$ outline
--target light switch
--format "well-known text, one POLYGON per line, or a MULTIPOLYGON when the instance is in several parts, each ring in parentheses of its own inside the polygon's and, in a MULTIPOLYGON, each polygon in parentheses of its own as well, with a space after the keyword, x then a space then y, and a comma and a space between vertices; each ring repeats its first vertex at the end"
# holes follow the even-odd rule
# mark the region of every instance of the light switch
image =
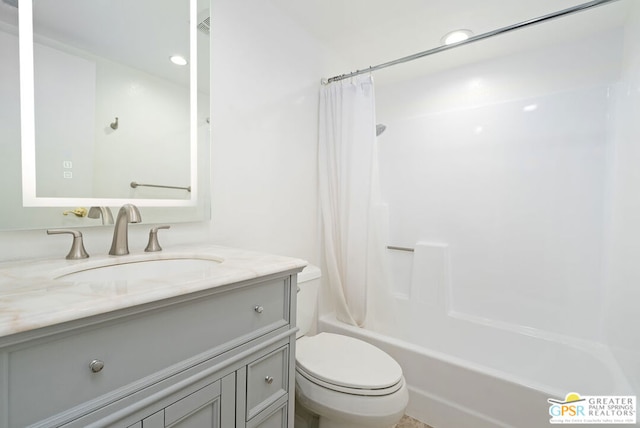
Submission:
POLYGON ((73 168, 73 164, 72 161, 66 160, 67 161, 63 161, 63 168, 66 169, 71 169, 73 168))
POLYGON ((68 179, 72 179, 73 177, 73 173, 70 171, 63 171, 63 178, 68 179))

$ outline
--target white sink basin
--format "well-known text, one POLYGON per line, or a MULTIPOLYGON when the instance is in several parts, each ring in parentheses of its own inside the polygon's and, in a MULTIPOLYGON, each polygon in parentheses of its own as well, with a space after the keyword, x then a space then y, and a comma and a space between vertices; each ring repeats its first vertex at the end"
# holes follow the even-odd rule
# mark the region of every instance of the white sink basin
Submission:
POLYGON ((110 265, 93 267, 58 276, 56 279, 68 281, 103 281, 126 280, 132 281, 139 280, 160 279, 168 277, 196 278, 208 276, 213 268, 221 262, 211 259, 177 258, 175 259, 147 260, 133 260, 129 262, 110 265))

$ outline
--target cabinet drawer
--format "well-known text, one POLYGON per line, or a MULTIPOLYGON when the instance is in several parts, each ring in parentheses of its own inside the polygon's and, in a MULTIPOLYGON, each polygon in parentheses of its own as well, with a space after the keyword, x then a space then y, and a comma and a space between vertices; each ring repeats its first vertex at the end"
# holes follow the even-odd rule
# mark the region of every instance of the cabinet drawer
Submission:
POLYGON ((288 324, 288 280, 283 278, 224 292, 130 317, 125 321, 113 321, 98 327, 79 329, 73 334, 60 334, 45 342, 41 340, 30 346, 8 352, 9 393, 9 426, 24 426, 34 423, 89 400, 110 392, 206 351, 215 350, 212 355, 277 328, 288 324), (104 362, 104 368, 94 373, 89 366, 93 360, 104 362))
POLYGON ((287 393, 288 385, 288 368, 289 354, 288 345, 274 351, 251 363, 247 367, 247 421, 287 393))

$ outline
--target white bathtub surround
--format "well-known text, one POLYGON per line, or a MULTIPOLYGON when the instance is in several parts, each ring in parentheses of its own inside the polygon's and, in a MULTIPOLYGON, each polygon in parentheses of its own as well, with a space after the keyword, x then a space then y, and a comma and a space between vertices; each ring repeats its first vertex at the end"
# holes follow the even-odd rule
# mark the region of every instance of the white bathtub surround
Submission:
POLYGON ((87 317, 186 294, 222 285, 248 280, 286 270, 304 267, 307 263, 302 260, 250 251, 212 245, 200 245, 168 250, 158 253, 133 252, 129 255, 120 257, 100 256, 82 260, 49 259, 0 263, 0 337, 87 317), (75 271, 138 261, 164 259, 207 259, 220 261, 209 268, 208 275, 195 273, 185 276, 168 275, 160 279, 84 281, 54 279, 75 271))
POLYGON ((413 302, 418 302, 426 305, 432 310, 447 310, 449 305, 450 277, 449 250, 448 245, 444 244, 423 242, 417 242, 414 248, 413 259, 420 261, 412 263, 413 267, 411 275, 411 287, 409 296, 413 302))
POLYGON ((375 277, 376 267, 371 261, 373 252, 382 250, 376 243, 375 237, 371 235, 372 228, 376 223, 373 215, 375 203, 379 201, 377 183, 377 155, 375 129, 375 100, 372 76, 364 76, 333 83, 322 87, 320 95, 319 168, 319 189, 322 218, 323 238, 328 281, 332 294, 336 312, 341 320, 355 325, 364 323, 366 315, 366 293, 369 278, 375 277))
MULTIPOLYGON (((412 117, 401 116, 397 121, 391 120, 381 150, 381 168, 384 193, 390 208, 390 235, 392 244, 413 247, 420 242, 449 245, 451 284, 449 291, 452 310, 479 317, 602 342, 601 313, 606 195, 607 159, 611 146, 606 140, 608 102, 606 81, 590 87, 486 104, 452 111, 439 111, 412 117), (539 106, 534 112, 525 112, 522 108, 535 104, 539 106), (476 135, 475 130, 481 123, 485 131, 476 135)), ((411 283, 411 272, 423 264, 432 264, 427 255, 423 260, 419 244, 409 271, 395 269, 394 283, 407 284, 417 293, 429 292, 429 285, 411 283)), ((381 91, 391 102, 402 102, 391 88, 381 91)), ((397 88, 408 97, 416 88, 397 88)), ((424 88, 428 81, 416 82, 417 87, 424 88)), ((394 257, 412 258, 408 252, 394 257)))
MULTIPOLYGON (((372 313, 379 315, 368 320, 367 329, 384 335, 380 337, 394 338, 417 349, 423 348, 424 352, 437 354, 446 359, 452 359, 467 367, 550 394, 561 396, 566 389, 580 391, 584 394, 631 393, 632 389, 608 347, 604 344, 572 336, 534 329, 488 318, 475 316, 455 309, 451 305, 450 264, 445 245, 418 243, 412 257, 414 266, 409 295, 383 293, 372 296, 372 313)), ((423 382, 418 363, 413 381, 417 383, 423 382)))
POLYGON ((621 366, 626 370, 640 396, 640 312, 637 307, 640 300, 640 264, 637 257, 640 252, 640 201, 638 197, 640 193, 640 177, 638 165, 640 165, 640 62, 640 3, 634 2, 625 31, 622 79, 614 94, 616 102, 613 138, 616 149, 612 161, 614 187, 611 199, 611 223, 609 241, 610 256, 607 261, 607 288, 605 318, 605 328, 607 340, 621 366))
MULTIPOLYGON (((547 397, 561 397, 574 391, 583 395, 638 395, 640 383, 638 313, 638 209, 638 100, 640 5, 635 4, 625 25, 525 50, 404 81, 385 79, 383 70, 376 77, 377 117, 388 126, 379 143, 382 194, 389 207, 389 245, 413 248, 415 252, 387 251, 393 279, 384 287, 371 289, 366 329, 351 328, 328 315, 319 322, 320 330, 363 338, 391 354, 402 366, 412 396, 406 413, 438 428, 475 427, 509 427, 536 428, 549 424, 547 397)), ((532 38, 545 29, 543 25, 529 31, 532 38)), ((574 20, 588 22, 588 16, 574 16, 574 20)), ((486 45, 502 43, 497 38, 486 45)))
POLYGON ((327 332, 349 335, 366 341, 385 351, 401 365, 409 387, 410 400, 406 413, 435 427, 448 428, 470 427, 485 428, 538 428, 547 424, 549 419, 547 398, 563 398, 567 384, 575 386, 579 391, 598 391, 599 395, 634 394, 618 366, 612 353, 603 346, 595 348, 580 348, 541 339, 461 322, 447 326, 435 323, 416 326, 419 336, 398 338, 398 333, 392 336, 347 325, 328 315, 320 319, 319 328, 327 332), (438 330, 457 331, 455 336, 441 337, 438 330), (416 343, 417 337, 424 342, 416 343))

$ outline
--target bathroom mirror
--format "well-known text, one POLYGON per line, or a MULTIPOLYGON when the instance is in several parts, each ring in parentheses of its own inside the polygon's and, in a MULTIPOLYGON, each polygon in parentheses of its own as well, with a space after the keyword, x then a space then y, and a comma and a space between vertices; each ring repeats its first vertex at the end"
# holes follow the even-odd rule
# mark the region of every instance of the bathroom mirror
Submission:
POLYGON ((153 0, 114 1, 54 0, 39 0, 35 2, 20 0, 19 21, 22 173, 23 206, 116 205, 131 202, 141 206, 190 206, 196 203, 198 192, 197 168, 199 125, 206 126, 206 116, 199 114, 208 108, 208 96, 198 84, 198 1, 165 0, 160 8, 153 0), (178 55, 177 65, 169 60, 178 55))
POLYGON ((72 226, 76 227, 100 225, 99 220, 62 215, 64 211, 77 207, 104 206, 118 207, 127 201, 144 208, 145 222, 199 221, 209 218, 209 63, 208 0, 191 1, 169 0, 159 9, 156 2, 145 0, 118 2, 70 0, 40 0, 36 2, 12 0, 0 0, 0 130, 3 142, 0 170, 1 190, 0 229, 31 229, 72 226), (169 56, 178 53, 187 56, 188 65, 180 67, 169 62, 169 56), (20 55, 28 57, 32 57, 31 75, 19 66, 20 55), (165 185, 180 188, 130 187, 132 183, 165 185), (32 114, 31 125, 23 121, 25 110, 32 114), (48 88, 38 78, 43 75, 54 85, 48 88), (40 114, 49 122, 37 121, 40 114))

